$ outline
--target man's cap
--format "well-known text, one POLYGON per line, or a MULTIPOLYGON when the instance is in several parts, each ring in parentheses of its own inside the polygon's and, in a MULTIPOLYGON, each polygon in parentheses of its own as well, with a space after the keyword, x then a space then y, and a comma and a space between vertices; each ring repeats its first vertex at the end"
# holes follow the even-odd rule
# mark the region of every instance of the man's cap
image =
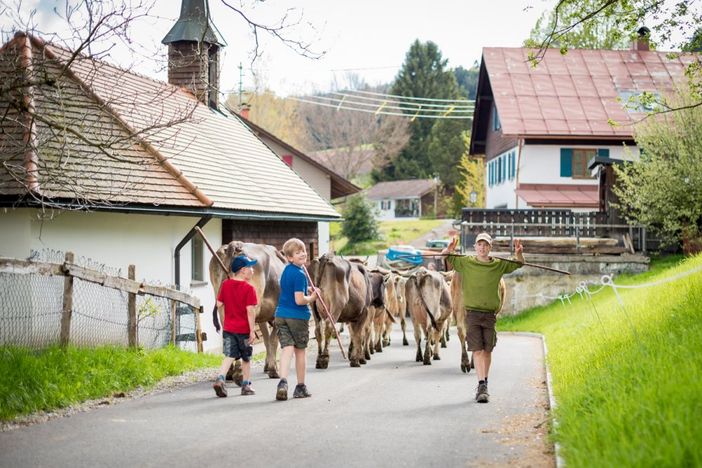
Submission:
POLYGON ((236 256, 232 261, 231 268, 232 273, 236 273, 242 268, 246 267, 250 267, 256 264, 257 260, 250 258, 244 255, 236 256))
POLYGON ((486 241, 491 247, 492 243, 492 239, 491 236, 487 233, 483 232, 483 233, 478 234, 475 241, 476 245, 479 241, 486 241))

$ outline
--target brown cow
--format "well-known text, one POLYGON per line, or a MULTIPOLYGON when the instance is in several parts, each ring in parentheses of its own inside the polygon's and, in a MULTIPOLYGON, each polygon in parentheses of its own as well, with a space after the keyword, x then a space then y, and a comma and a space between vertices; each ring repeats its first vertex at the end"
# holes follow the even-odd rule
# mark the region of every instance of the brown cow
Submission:
MULTIPOLYGON (((351 367, 358 367, 366 362, 364 354, 364 336, 363 331, 368 319, 371 291, 368 274, 363 264, 353 263, 332 254, 325 254, 317 259, 313 260, 310 266, 310 272, 315 284, 321 291, 322 298, 335 322, 348 323, 351 340, 349 347, 349 359, 351 367)), ((318 347, 318 355, 315 368, 327 369, 329 361, 329 342, 333 331, 333 326, 326 317, 323 307, 318 300, 311 304, 315 319, 315 331, 318 347)))
POLYGON ((385 278, 384 300, 387 312, 385 319, 383 334, 383 346, 390 346, 390 337, 393 325, 399 319, 403 337, 403 345, 408 346, 408 341, 406 335, 406 323, 405 318, 406 314, 405 289, 406 278, 394 272, 390 272, 385 278))
MULTIPOLYGON (((454 272, 451 282, 451 295, 453 306, 453 313, 457 328, 457 332, 461 346, 461 371, 467 374, 473 366, 472 360, 468 355, 466 337, 467 325, 465 321, 466 318, 462 293, 462 279, 460 273, 454 272)), ((503 307, 506 291, 506 286, 503 278, 501 278, 499 285, 500 306, 497 312, 499 314, 503 307)))
POLYGON ((371 288, 371 301, 369 309, 369 316, 368 325, 366 328, 365 335, 368 339, 367 349, 371 354, 375 352, 382 352, 382 343, 384 324, 387 314, 385 299, 385 285, 383 272, 378 271, 369 271, 369 277, 371 288))
MULTIPOLYGON (((261 244, 248 243, 234 241, 226 245, 221 246, 217 251, 217 255, 228 269, 233 258, 242 254, 258 261, 254 268, 254 273, 251 282, 255 289, 259 303, 256 307, 256 321, 259 325, 266 350, 266 356, 264 370, 272 378, 278 378, 276 359, 278 344, 278 338, 273 325, 273 321, 280 291, 279 280, 286 262, 283 256, 273 246, 261 244)), ((209 264, 210 280, 214 288, 216 296, 221 284, 226 276, 218 261, 213 257, 209 264)), ((241 364, 238 360, 234 367, 234 380, 239 386, 242 380, 240 368, 241 364)), ((216 308, 213 314, 215 325, 219 329, 216 308)))
POLYGON ((428 270, 422 267, 408 278, 405 288, 405 295, 409 312, 413 322, 414 334, 417 347, 416 361, 421 361, 426 365, 430 365, 432 359, 439 360, 439 346, 445 322, 450 319, 452 311, 450 293, 448 286, 440 273, 428 270), (422 353, 421 344, 422 334, 426 340, 424 353, 422 353))

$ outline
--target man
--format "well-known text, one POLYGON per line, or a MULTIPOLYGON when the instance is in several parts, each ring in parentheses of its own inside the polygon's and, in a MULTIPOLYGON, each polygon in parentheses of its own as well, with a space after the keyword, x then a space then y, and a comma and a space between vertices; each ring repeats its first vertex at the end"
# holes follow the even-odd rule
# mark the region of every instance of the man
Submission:
MULTIPOLYGON (((510 273, 521 267, 524 262, 521 240, 515 240, 514 247, 517 263, 496 259, 489 256, 492 245, 492 237, 486 233, 481 233, 476 237, 475 248, 476 256, 447 256, 447 263, 462 277, 462 290, 467 328, 466 339, 468 350, 472 351, 479 382, 475 398, 480 404, 489 402, 488 385, 488 375, 491 362, 491 355, 497 341, 495 325, 497 312, 500 308, 499 284, 503 275, 510 273)), ((442 253, 451 253, 455 250, 458 240, 455 235, 446 249, 442 253)))

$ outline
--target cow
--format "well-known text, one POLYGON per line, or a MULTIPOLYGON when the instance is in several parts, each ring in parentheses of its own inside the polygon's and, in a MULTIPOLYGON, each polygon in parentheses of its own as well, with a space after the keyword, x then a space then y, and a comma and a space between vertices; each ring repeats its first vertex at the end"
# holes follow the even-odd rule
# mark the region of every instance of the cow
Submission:
POLYGON ((421 362, 425 365, 431 365, 431 359, 439 360, 439 345, 444 329, 445 322, 450 319, 452 310, 450 292, 448 286, 440 273, 422 267, 409 277, 405 286, 405 296, 407 303, 407 308, 413 321, 414 335, 417 348, 416 361, 421 362), (426 340, 424 353, 422 353, 421 342, 422 334, 426 340))
MULTIPOLYGON (((258 261, 253 267, 254 273, 251 282, 257 292, 258 304, 255 308, 256 322, 259 326, 266 350, 264 370, 271 378, 278 378, 276 359, 278 347, 278 338, 273 321, 280 291, 279 280, 286 263, 284 256, 272 246, 268 245, 233 241, 226 245, 221 246, 216 253, 228 270, 233 258, 242 254, 258 261)), ((216 298, 221 284, 227 276, 214 256, 209 263, 210 280, 213 286, 216 298)), ((234 366, 233 378, 236 384, 240 386, 242 378, 240 361, 237 361, 234 366)), ((215 327, 219 330, 216 304, 213 316, 215 327)))
MULTIPOLYGON (((367 271, 362 264, 354 263, 332 254, 325 254, 311 262, 310 273, 316 287, 319 288, 321 297, 334 321, 348 324, 351 340, 349 347, 349 359, 351 367, 359 367, 367 362, 364 353, 364 328, 368 319, 369 309, 371 298, 371 288, 367 271)), ((329 361, 329 342, 333 331, 333 326, 328 319, 318 298, 312 305, 312 310, 315 317, 315 335, 317 340, 318 352, 316 368, 321 369, 327 369, 329 361)))
POLYGON ((387 314, 385 299, 385 285, 384 276, 382 272, 376 270, 369 272, 369 277, 371 288, 371 301, 369 309, 369 316, 368 325, 366 328, 365 335, 368 339, 368 344, 367 348, 370 353, 378 352, 382 352, 382 344, 384 324, 387 314))
POLYGON ((383 331, 383 346, 390 346, 390 337, 393 324, 397 318, 400 324, 403 335, 403 345, 408 347, 408 341, 406 335, 406 323, 405 319, 406 313, 405 296, 405 288, 406 278, 394 272, 390 272, 384 279, 385 286, 384 291, 384 300, 387 312, 383 331))
MULTIPOLYGON (((467 326, 462 290, 462 279, 460 273, 454 272, 451 282, 450 288, 453 307, 453 313, 457 328, 457 332, 461 349, 461 371, 468 374, 473 366, 472 360, 468 355, 466 339, 467 326)), ((500 307, 496 314, 499 314, 503 307, 506 291, 506 286, 503 278, 501 278, 499 285, 500 307)))

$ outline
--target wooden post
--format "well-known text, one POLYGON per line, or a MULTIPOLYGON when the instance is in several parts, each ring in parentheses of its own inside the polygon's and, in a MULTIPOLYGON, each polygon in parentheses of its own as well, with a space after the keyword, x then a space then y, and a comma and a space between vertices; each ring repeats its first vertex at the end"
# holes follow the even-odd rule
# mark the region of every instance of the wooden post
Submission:
MULTIPOLYGON (((63 304, 60 334, 60 346, 64 348, 67 347, 70 341, 70 331, 72 314, 73 292, 73 278, 70 274, 66 274, 64 281, 63 304)), ((65 264, 74 262, 74 253, 70 252, 66 252, 65 257, 65 264)))
POLYGON ((202 354, 203 350, 202 332, 201 325, 200 314, 203 313, 203 305, 198 308, 194 309, 195 317, 195 331, 197 347, 197 352, 202 354))
MULTIPOLYGON (((137 331, 136 299, 136 293, 128 293, 128 346, 131 348, 135 348, 138 346, 137 331)), ((135 265, 129 265, 128 270, 128 279, 135 280, 135 265)))
POLYGON ((172 332, 171 343, 175 346, 176 344, 176 323, 177 317, 176 313, 177 303, 175 300, 169 300, 170 305, 171 319, 171 334, 172 332))

